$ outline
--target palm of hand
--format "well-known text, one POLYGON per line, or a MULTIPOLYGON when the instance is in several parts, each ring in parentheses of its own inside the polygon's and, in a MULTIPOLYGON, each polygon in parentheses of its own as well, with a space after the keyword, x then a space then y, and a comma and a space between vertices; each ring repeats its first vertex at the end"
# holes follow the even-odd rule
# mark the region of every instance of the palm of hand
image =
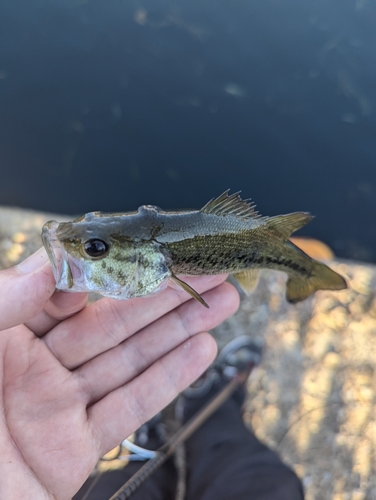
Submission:
POLYGON ((7 290, 9 299, 0 303, 0 373, 2 385, 1 400, 0 443, 2 454, 0 461, 0 476, 6 479, 0 483, 0 498, 30 498, 68 500, 78 491, 99 458, 167 404, 205 369, 214 357, 216 348, 213 340, 205 331, 221 322, 235 310, 238 304, 237 294, 229 284, 223 283, 224 277, 196 279, 195 284, 199 292, 204 292, 211 306, 209 311, 182 293, 169 289, 152 298, 120 302, 104 299, 85 308, 86 297, 81 294, 53 294, 53 277, 42 253, 42 267, 26 275, 10 270, 0 273, 0 294, 7 290), (10 300, 21 293, 27 296, 21 300, 10 300))
MULTIPOLYGON (((85 395, 74 376, 56 359, 43 341, 35 336, 29 329, 22 325, 2 333, 0 340, 0 350, 4 355, 2 360, 4 377, 3 382, 3 400, 2 405, 5 410, 5 421, 0 424, 6 428, 2 432, 8 437, 2 447, 6 447, 9 474, 15 474, 20 478, 27 478, 29 498, 70 498, 77 488, 72 488, 72 483, 80 486, 95 465, 95 457, 99 451, 96 447, 97 442, 94 438, 87 414, 85 395)), ((14 498, 22 498, 23 484, 14 484, 14 498), (17 492, 19 487, 21 495, 17 492)))

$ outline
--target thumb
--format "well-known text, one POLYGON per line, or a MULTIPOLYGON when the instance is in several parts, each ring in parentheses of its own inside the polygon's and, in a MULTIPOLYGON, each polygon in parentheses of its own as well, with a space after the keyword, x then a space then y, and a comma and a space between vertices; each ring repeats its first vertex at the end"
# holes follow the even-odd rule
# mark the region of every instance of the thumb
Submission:
POLYGON ((43 310, 47 302, 55 290, 55 282, 46 251, 42 248, 18 265, 0 272, 0 331, 23 323, 31 319, 43 310))

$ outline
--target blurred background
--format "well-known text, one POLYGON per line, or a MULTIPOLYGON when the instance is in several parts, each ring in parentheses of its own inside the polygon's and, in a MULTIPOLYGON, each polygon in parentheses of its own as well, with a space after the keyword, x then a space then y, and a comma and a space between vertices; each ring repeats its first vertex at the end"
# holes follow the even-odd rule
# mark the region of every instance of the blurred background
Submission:
POLYGON ((241 190, 244 197, 252 197, 262 214, 271 215, 301 210, 312 212, 317 218, 301 232, 326 241, 339 257, 376 262, 376 1, 370 0, 10 0, 0 1, 0 204, 70 214, 92 211, 130 211, 142 204, 155 204, 165 208, 198 208, 226 189, 241 190))

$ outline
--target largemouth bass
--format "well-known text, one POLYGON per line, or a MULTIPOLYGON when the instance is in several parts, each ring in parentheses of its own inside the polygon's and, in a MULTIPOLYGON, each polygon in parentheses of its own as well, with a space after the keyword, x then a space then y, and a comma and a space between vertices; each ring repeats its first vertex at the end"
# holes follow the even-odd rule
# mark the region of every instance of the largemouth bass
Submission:
POLYGON ((290 241, 289 236, 312 219, 311 214, 300 212, 270 217, 260 217, 251 201, 241 199, 238 193, 229 195, 227 191, 220 196, 210 201, 200 210, 193 211, 167 212, 151 205, 141 206, 137 212, 108 214, 99 212, 92 212, 70 222, 58 223, 52 220, 46 223, 42 231, 42 239, 50 259, 58 290, 77 292, 94 291, 111 298, 126 299, 148 295, 164 288, 171 280, 208 308, 202 297, 177 275, 211 275, 230 272, 248 294, 256 286, 258 269, 267 268, 287 273, 286 297, 289 302, 294 303, 305 299, 319 289, 341 290, 347 287, 345 279, 325 265, 312 259, 290 241))

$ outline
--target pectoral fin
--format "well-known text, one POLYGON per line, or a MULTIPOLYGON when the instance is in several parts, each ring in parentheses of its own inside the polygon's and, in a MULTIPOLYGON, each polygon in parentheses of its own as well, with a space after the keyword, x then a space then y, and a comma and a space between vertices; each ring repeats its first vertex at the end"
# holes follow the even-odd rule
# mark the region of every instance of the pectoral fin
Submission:
POLYGON ((248 295, 252 293, 256 287, 258 283, 259 277, 259 270, 255 269, 250 269, 233 274, 233 276, 239 284, 243 291, 248 295))
POLYGON ((182 288, 190 295, 204 306, 209 309, 209 306, 201 296, 191 287, 189 285, 172 274, 170 278, 172 281, 182 288))

